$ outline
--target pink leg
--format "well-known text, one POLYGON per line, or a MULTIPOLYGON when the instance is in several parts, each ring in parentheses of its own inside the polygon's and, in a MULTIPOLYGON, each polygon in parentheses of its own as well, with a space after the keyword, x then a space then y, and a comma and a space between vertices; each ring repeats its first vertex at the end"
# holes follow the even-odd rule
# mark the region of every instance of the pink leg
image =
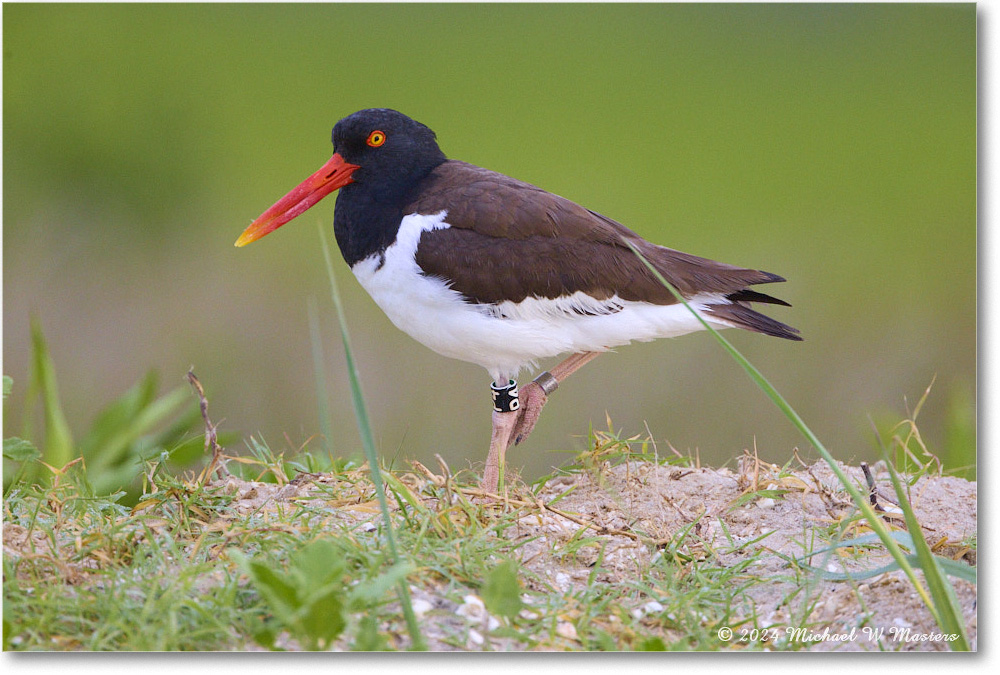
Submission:
MULTIPOLYGON (((499 478, 503 470, 505 453, 510 444, 517 444, 524 440, 532 431, 548 398, 546 393, 538 381, 544 378, 544 375, 519 390, 519 408, 511 412, 493 412, 493 424, 490 448, 481 485, 482 489, 495 494, 499 488, 499 478)), ((572 355, 551 369, 548 388, 550 392, 578 369, 598 356, 600 352, 585 352, 572 355)))
POLYGON ((497 412, 492 413, 493 424, 489 454, 486 461, 481 487, 485 492, 497 493, 499 489, 499 478, 504 466, 504 455, 510 444, 511 435, 518 420, 519 411, 507 412, 497 412))
POLYGON ((601 354, 603 352, 584 352, 572 355, 551 369, 551 373, 556 379, 560 383, 581 367, 601 354))

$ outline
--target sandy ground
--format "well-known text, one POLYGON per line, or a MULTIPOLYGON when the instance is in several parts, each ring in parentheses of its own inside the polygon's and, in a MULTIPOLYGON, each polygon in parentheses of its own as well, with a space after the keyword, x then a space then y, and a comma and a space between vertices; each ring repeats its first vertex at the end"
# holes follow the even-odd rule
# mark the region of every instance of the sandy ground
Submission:
MULTIPOLYGON (((688 532, 680 551, 700 562, 726 568, 755 556, 745 575, 763 580, 742 591, 739 600, 757 620, 757 627, 773 626, 776 633, 787 635, 787 626, 809 625, 809 631, 796 637, 812 651, 947 650, 940 630, 903 571, 897 570, 859 581, 824 580, 814 573, 795 579, 789 557, 831 572, 874 570, 893 561, 881 545, 802 557, 825 547, 843 519, 855 511, 849 497, 825 462, 785 470, 744 455, 737 470, 667 466, 646 462, 634 462, 556 477, 533 499, 523 489, 502 508, 517 508, 523 514, 507 535, 514 542, 528 542, 516 549, 522 565, 534 574, 524 576, 527 585, 544 592, 582 588, 592 574, 601 546, 583 547, 574 557, 552 554, 586 527, 587 537, 596 537, 605 545, 598 582, 618 585, 633 580, 679 533, 688 532)), ((926 538, 938 555, 976 565, 977 483, 949 476, 924 476, 911 487, 910 498, 926 538)), ((419 610, 430 611, 420 624, 433 649, 454 649, 454 635, 472 635, 465 648, 480 649, 478 627, 487 627, 490 620, 473 595, 462 605, 414 585, 414 600, 419 610)), ((952 577, 973 650, 977 644, 977 586, 952 577)), ((872 468, 887 522, 903 530, 902 516, 893 516, 891 481, 883 466, 872 468)), ((402 478, 419 495, 426 480, 440 484, 446 477, 418 465, 419 470, 402 478)), ((565 639, 554 648, 581 649, 571 625, 564 625, 565 639)), ((862 491, 867 489, 861 468, 841 465, 862 491)), ((517 642, 492 641, 493 649, 519 649, 517 642)), ((354 511, 350 518, 367 521, 373 514, 354 511)), ((860 536, 869 530, 855 528, 843 536, 860 536)), ((304 484, 296 498, 306 497, 312 490, 304 484)), ((253 494, 258 502, 273 488, 253 494)), ((738 633, 731 644, 740 647, 738 633)))
MULTIPOLYGON (((902 571, 893 571, 857 583, 818 580, 806 596, 787 603, 784 598, 797 584, 780 579, 790 575, 786 557, 802 558, 809 529, 828 531, 853 509, 849 497, 827 465, 821 462, 797 471, 779 472, 778 468, 746 458, 739 470, 671 467, 636 462, 593 474, 578 474, 549 485, 541 496, 548 500, 562 490, 575 489, 557 504, 560 510, 574 513, 607 533, 603 581, 616 584, 628 579, 651 554, 651 547, 612 531, 644 532, 649 538, 667 540, 697 520, 685 550, 696 557, 710 550, 720 565, 733 565, 763 549, 763 554, 746 572, 774 580, 747 590, 762 626, 796 624, 808 600, 815 603, 805 618, 814 634, 848 635, 866 609, 873 614, 869 626, 885 629, 883 645, 890 649, 934 650, 947 648, 943 642, 906 642, 902 639, 941 632, 902 571), (788 490, 777 498, 744 496, 757 489, 788 490), (729 536, 737 543, 758 540, 742 550, 735 550, 729 536)), ((926 538, 938 554, 976 564, 976 552, 962 543, 973 541, 977 531, 977 483, 951 477, 922 477, 912 487, 911 499, 926 538)), ((567 539, 580 526, 552 514, 524 517, 524 537, 542 533, 546 538, 525 546, 526 564, 553 579, 583 583, 590 569, 568 570, 545 552, 550 539, 567 539)), ((892 561, 881 545, 847 557, 816 554, 808 563, 832 571, 856 571, 878 568, 892 561)), ((953 578, 973 649, 976 643, 976 586, 953 578)), ((828 640, 814 642, 809 649, 866 650, 879 649, 868 633, 859 632, 843 642, 828 640)), ((891 494, 891 482, 875 468, 880 494, 891 494)), ((865 484, 861 468, 842 466, 860 487, 865 484)), ((825 541, 813 540, 812 550, 825 548, 825 541)), ((885 498, 879 502, 893 509, 885 498)))
MULTIPOLYGON (((727 568, 754 559, 740 577, 759 580, 743 589, 733 589, 737 618, 756 618, 756 626, 786 633, 786 627, 808 625, 811 632, 798 638, 809 650, 874 651, 878 650, 931 651, 948 649, 944 640, 920 638, 940 633, 929 612, 902 571, 892 571, 860 581, 829 581, 814 573, 795 574, 790 558, 830 572, 872 570, 892 561, 881 545, 802 557, 824 547, 854 506, 828 466, 822 462, 796 469, 780 468, 744 455, 737 469, 689 468, 637 461, 554 477, 535 497, 524 488, 511 490, 507 503, 471 497, 493 509, 515 509, 518 521, 505 531, 528 574, 520 575, 524 584, 534 590, 568 592, 585 587, 603 546, 604 552, 596 578, 599 583, 620 584, 635 580, 663 550, 677 550, 692 564, 727 568), (553 553, 581 533, 598 540, 569 557, 553 553), (877 640, 862 628, 883 632, 877 640)), ((308 501, 329 515, 329 525, 371 532, 379 516, 366 480, 343 481, 331 476, 305 475, 283 486, 227 478, 216 485, 236 497, 235 512, 247 515, 277 508, 289 500, 308 501)), ((910 497, 926 538, 938 555, 976 565, 977 483, 951 477, 924 476, 912 485, 910 497)), ((494 623, 471 590, 461 604, 428 586, 411 581, 415 609, 420 613, 422 630, 432 650, 481 649, 483 633, 494 623)), ((443 466, 437 474, 418 464, 400 479, 433 510, 445 506, 424 487, 450 480, 443 466)), ((952 577, 972 648, 977 646, 977 586, 952 577)), ((7 523, 4 528, 4 555, 20 556, 31 548, 21 526, 7 523)), ((548 649, 583 649, 571 622, 557 626, 558 641, 548 649)), ((891 485, 883 467, 872 467, 883 505, 891 511, 891 485)), ((489 640, 488 648, 504 650, 524 649, 516 640, 489 640)), ((866 484, 860 467, 842 466, 860 488, 866 484)), ((97 560, 68 565, 83 575, 97 560)), ((675 635, 668 629, 655 629, 668 644, 675 635)), ((896 529, 903 529, 902 519, 886 516, 896 529)), ((729 644, 736 649, 741 646, 738 632, 729 644)), ((641 605, 643 612, 656 612, 656 605, 641 605)), ((865 533, 853 530, 846 537, 865 533)))

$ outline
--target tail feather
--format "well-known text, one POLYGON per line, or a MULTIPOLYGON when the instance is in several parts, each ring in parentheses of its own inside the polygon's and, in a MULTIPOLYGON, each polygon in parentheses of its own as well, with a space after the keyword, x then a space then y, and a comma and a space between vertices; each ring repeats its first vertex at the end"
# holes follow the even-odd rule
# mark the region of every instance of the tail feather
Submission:
MULTIPOLYGON (((705 307, 707 313, 722 322, 734 327, 794 341, 802 341, 798 330, 752 309, 748 303, 754 302, 783 306, 791 306, 786 301, 749 288, 756 285, 785 282, 785 277, 765 271, 734 266, 666 248, 647 244, 647 250, 643 250, 657 270, 685 297, 690 299, 704 293, 713 293, 721 295, 723 299, 705 307)), ((668 298, 666 305, 674 299, 668 298)))
POLYGON ((790 307, 790 303, 772 296, 749 289, 743 289, 726 296, 727 299, 734 302, 755 302, 766 303, 790 307))
MULTIPOLYGON (((795 341, 803 341, 798 330, 758 312, 743 304, 737 302, 730 304, 714 304, 706 306, 706 311, 713 316, 733 326, 768 335, 795 341)), ((741 293, 756 293, 752 291, 742 291, 734 295, 741 293)), ((779 304, 786 304, 779 301, 779 304)))

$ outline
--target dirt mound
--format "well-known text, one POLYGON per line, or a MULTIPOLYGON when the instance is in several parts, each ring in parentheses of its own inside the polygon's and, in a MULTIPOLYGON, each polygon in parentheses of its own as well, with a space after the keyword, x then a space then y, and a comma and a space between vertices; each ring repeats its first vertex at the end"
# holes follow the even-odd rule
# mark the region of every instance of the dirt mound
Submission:
MULTIPOLYGON (((522 517, 520 537, 538 537, 521 549, 524 563, 559 586, 582 583, 589 577, 597 549, 577 569, 567 569, 566 562, 550 555, 554 543, 574 537, 582 522, 606 540, 600 580, 607 583, 625 583, 665 547, 678 548, 678 532, 684 535, 679 548, 693 560, 713 556, 717 564, 731 567, 753 557, 745 573, 768 582, 749 585, 746 591, 759 627, 781 626, 780 635, 787 636, 784 626, 809 624, 810 630, 797 638, 814 642, 812 649, 879 650, 879 637, 888 649, 947 650, 946 641, 934 637, 941 632, 903 572, 895 570, 858 582, 817 579, 808 594, 793 593, 801 584, 791 580, 792 560, 831 572, 860 572, 878 568, 893 562, 880 544, 868 549, 844 549, 805 557, 810 553, 827 548, 846 515, 854 511, 852 502, 828 466, 821 462, 794 472, 745 457, 738 472, 725 469, 669 467, 647 462, 634 462, 553 480, 538 496, 545 502, 557 500, 558 511, 574 516, 575 521, 548 511, 522 517), (849 632, 867 612, 872 632, 849 632)), ((976 483, 952 477, 924 476, 911 487, 910 498, 927 539, 937 554, 975 564, 977 521, 976 483)), ((976 586, 965 581, 952 578, 974 649, 976 641, 976 586)), ((841 465, 864 493, 867 489, 861 468, 841 465)), ((876 483, 889 486, 889 478, 875 467, 876 483)), ((902 529, 902 518, 895 518, 893 526, 902 529)), ((854 525, 844 539, 859 533, 854 525)))
MULTIPOLYGON (((502 498, 488 496, 452 475, 443 461, 437 474, 414 461, 412 471, 390 476, 389 500, 408 561, 418 568, 408 581, 421 632, 431 650, 739 649, 757 648, 857 651, 946 651, 950 645, 904 572, 892 568, 864 576, 893 562, 879 541, 834 549, 833 544, 870 534, 845 490, 825 463, 781 468, 744 455, 736 470, 667 465, 646 459, 614 464, 607 460, 557 476, 532 489, 515 480, 502 498), (488 613, 488 577, 505 557, 519 561, 512 593, 524 606, 499 618, 488 613)), ((105 588, 108 569, 142 561, 162 537, 187 552, 153 574, 172 577, 189 558, 205 569, 197 588, 211 588, 237 572, 226 551, 248 536, 258 551, 277 548, 292 555, 300 545, 334 533, 360 561, 383 556, 385 543, 368 468, 357 467, 330 474, 303 474, 277 484, 228 477, 208 484, 173 484, 117 518, 67 518, 59 508, 47 516, 52 530, 34 526, 37 510, 63 504, 54 499, 4 514, 4 561, 18 561, 18 583, 75 590, 105 588), (173 498, 198 494, 204 499, 179 521, 173 498)), ((925 537, 938 556, 976 565, 977 485, 963 479, 928 475, 914 481, 908 492, 925 537)), ((379 607, 378 629, 395 650, 409 647, 397 600, 379 607)), ((977 645, 976 584, 951 577, 972 649, 977 645)), ((903 529, 903 520, 894 514, 884 466, 872 471, 885 517, 894 529, 903 529)), ((861 468, 841 466, 863 492, 868 486, 861 468)), ((276 643, 284 649, 303 648, 284 633, 276 643)), ((229 648, 260 649, 245 635, 229 648)), ((346 635, 333 647, 350 648, 346 635)))

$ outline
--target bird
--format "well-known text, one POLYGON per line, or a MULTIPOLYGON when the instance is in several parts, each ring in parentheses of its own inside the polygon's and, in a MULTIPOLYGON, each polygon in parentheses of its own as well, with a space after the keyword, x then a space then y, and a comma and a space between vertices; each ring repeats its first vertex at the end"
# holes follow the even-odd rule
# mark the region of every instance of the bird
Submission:
POLYGON ((333 155, 322 167, 266 210, 244 230, 236 242, 238 248, 269 234, 339 189, 332 225, 341 254, 358 281, 395 326, 438 354, 483 366, 489 373, 493 407, 490 445, 480 485, 484 494, 497 496, 509 446, 523 441, 531 433, 549 397, 571 374, 603 352, 634 342, 677 336, 705 329, 692 310, 716 329, 737 328, 794 341, 802 340, 798 330, 754 310, 750 303, 790 306, 787 302, 750 288, 786 280, 776 274, 722 263, 650 243, 619 222, 528 183, 445 156, 432 129, 391 108, 369 108, 347 115, 332 130, 333 155), (522 387, 516 382, 522 370, 536 368, 540 360, 565 354, 569 356, 522 387), (684 304, 652 272, 636 251, 686 300, 684 304))

